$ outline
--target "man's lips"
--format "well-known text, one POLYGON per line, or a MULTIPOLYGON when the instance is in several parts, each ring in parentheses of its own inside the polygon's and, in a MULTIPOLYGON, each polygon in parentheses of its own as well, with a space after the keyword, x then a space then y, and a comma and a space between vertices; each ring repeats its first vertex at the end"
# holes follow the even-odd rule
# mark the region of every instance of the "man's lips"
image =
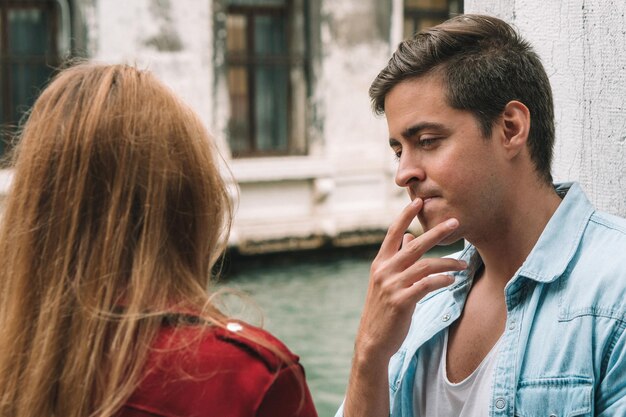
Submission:
POLYGON ((429 201, 430 201, 439 197, 435 195, 429 195, 421 196, 417 195, 419 196, 413 198, 413 199, 418 198, 420 198, 423 202, 425 204, 429 201))
POLYGON ((441 197, 441 195, 435 190, 421 189, 423 190, 411 190, 409 187, 408 193, 411 200, 415 200, 417 198, 421 199, 423 203, 423 206, 425 206, 429 203, 441 197))
POLYGON ((423 196, 419 196, 418 198, 422 199, 423 203, 422 202, 422 207, 420 211, 420 215, 424 215, 425 213, 426 212, 430 212, 434 208, 439 197, 440 196, 434 195, 425 195, 423 196))

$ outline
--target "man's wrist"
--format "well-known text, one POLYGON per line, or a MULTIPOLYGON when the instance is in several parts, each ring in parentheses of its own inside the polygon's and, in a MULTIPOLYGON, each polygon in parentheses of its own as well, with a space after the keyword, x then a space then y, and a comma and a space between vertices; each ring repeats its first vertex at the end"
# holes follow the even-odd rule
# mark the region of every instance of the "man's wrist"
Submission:
POLYGON ((381 372, 386 375, 389 363, 391 357, 374 350, 362 349, 356 349, 354 354, 352 367, 354 373, 358 374, 361 377, 380 377, 381 372))

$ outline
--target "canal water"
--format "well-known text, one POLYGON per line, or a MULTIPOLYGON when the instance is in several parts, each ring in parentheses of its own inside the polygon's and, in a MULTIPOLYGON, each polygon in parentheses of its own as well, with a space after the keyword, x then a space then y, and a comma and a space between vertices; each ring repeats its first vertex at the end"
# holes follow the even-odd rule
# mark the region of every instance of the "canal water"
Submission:
MULTIPOLYGON (((225 272, 226 282, 219 285, 239 292, 239 296, 225 298, 230 313, 254 324, 260 324, 279 338, 294 352, 299 355, 320 417, 333 416, 342 401, 346 387, 353 350, 353 344, 367 288, 370 263, 375 253, 366 253, 325 256, 317 256, 313 259, 282 259, 273 258, 270 262, 246 261, 246 257, 233 261, 238 263, 236 272, 228 273, 228 265, 225 272)), ((459 250, 462 245, 432 249, 428 256, 440 256, 459 250)))

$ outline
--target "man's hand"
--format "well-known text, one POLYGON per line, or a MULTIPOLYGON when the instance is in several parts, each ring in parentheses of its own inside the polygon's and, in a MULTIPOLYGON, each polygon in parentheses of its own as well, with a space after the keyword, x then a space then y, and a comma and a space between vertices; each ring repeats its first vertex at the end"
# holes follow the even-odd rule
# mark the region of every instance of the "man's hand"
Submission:
POLYGON ((426 252, 451 234, 459 226, 458 219, 449 219, 416 238, 405 232, 411 222, 422 208, 423 204, 422 199, 416 199, 408 205, 390 227, 379 252, 371 266, 369 287, 355 345, 355 352, 344 412, 345 417, 376 416, 389 416, 389 406, 387 370, 390 357, 397 351, 407 334, 416 303, 431 291, 450 285, 453 281, 452 277, 443 272, 463 270, 468 266, 462 261, 446 258, 421 258, 426 252))
POLYGON ((423 205, 422 199, 417 199, 406 207, 389 229, 378 254, 371 266, 370 281, 356 342, 356 350, 368 354, 373 353, 388 360, 399 348, 407 333, 416 303, 431 291, 450 285, 453 281, 452 277, 442 272, 466 269, 466 265, 463 261, 447 258, 421 258, 430 249, 450 235, 458 226, 457 219, 450 219, 440 224, 417 238, 404 233, 423 205))

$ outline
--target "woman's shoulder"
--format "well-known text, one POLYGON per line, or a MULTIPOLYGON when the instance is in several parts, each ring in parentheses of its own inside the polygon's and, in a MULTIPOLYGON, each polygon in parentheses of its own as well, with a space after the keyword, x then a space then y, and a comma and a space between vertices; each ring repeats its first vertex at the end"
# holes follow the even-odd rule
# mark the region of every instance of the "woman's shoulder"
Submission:
POLYGON ((241 321, 232 320, 221 326, 192 325, 188 326, 164 326, 158 335, 147 363, 146 376, 125 407, 128 416, 135 416, 131 412, 141 410, 157 415, 188 415, 190 411, 204 410, 200 415, 246 416, 255 415, 253 411, 258 409, 279 374, 289 369, 298 373, 302 372, 297 357, 278 339, 267 331, 241 321))
POLYGON ((232 362, 230 366, 249 369, 249 362, 261 362, 269 373, 274 373, 284 366, 299 362, 299 357, 289 350, 285 344, 268 331, 240 320, 230 320, 220 325, 165 326, 159 334, 155 343, 154 351, 158 353, 157 357, 174 356, 185 362, 192 361, 195 367, 205 365, 211 367, 217 357, 222 365, 226 362, 232 362))
POLYGON ((224 327, 217 327, 205 336, 205 342, 211 344, 213 338, 221 342, 222 348, 226 350, 239 350, 254 357, 258 360, 262 361, 271 372, 275 372, 287 364, 298 363, 299 357, 289 350, 285 344, 272 334, 266 330, 241 321, 232 320, 226 323, 224 327))

